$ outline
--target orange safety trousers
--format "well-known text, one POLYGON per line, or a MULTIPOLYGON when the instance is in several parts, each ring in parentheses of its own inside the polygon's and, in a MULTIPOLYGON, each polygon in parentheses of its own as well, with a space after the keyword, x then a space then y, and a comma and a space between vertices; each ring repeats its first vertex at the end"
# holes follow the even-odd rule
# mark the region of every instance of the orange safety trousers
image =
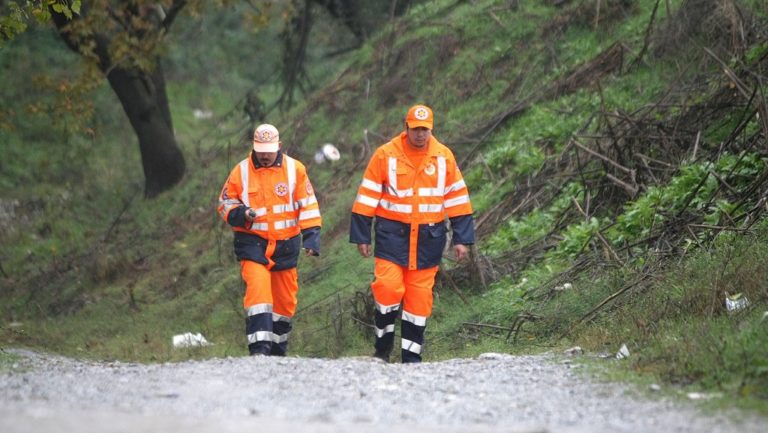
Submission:
POLYGON ((411 270, 407 267, 401 266, 385 259, 375 258, 374 281, 371 286, 374 298, 377 304, 384 306, 398 305, 402 302, 403 310, 419 316, 427 317, 431 316, 433 301, 433 290, 435 276, 438 270, 437 266, 425 269, 411 270))
POLYGON ((291 319, 296 311, 298 287, 298 276, 296 267, 279 271, 270 271, 271 266, 265 265, 248 260, 241 260, 241 275, 246 285, 243 302, 246 313, 246 333, 250 354, 259 354, 285 356, 287 349, 287 343, 292 327, 291 319))
POLYGON ((272 304, 274 313, 290 318, 294 315, 297 304, 298 282, 297 268, 293 268, 280 271, 269 271, 267 266, 248 260, 241 260, 241 275, 246 285, 244 300, 244 306, 246 310, 253 305, 264 304, 272 304))
POLYGON ((425 269, 410 269, 384 259, 375 258, 374 281, 371 286, 376 305, 375 318, 375 329, 376 339, 375 344, 376 356, 387 360, 394 345, 394 330, 399 308, 402 302, 401 333, 401 356, 403 362, 420 362, 427 317, 431 316, 433 301, 433 286, 438 267, 436 266, 425 269))

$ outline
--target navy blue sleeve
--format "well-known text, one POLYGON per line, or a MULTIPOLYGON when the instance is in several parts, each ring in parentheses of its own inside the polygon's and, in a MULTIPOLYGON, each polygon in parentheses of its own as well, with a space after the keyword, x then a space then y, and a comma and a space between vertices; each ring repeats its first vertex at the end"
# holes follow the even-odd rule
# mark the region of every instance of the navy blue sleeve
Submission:
POLYGON ((473 218, 471 214, 467 215, 463 215, 450 218, 453 233, 452 242, 455 246, 457 244, 466 245, 471 245, 475 243, 475 232, 473 218))
POLYGON ((248 207, 245 206, 240 206, 231 210, 227 216, 227 222, 230 226, 237 227, 246 227, 247 222, 245 217, 245 213, 248 207))
POLYGON ((353 212, 351 215, 350 228, 350 242, 357 244, 372 244, 371 235, 371 230, 373 217, 370 217, 359 214, 353 212))
POLYGON ((320 227, 315 226, 307 228, 301 231, 302 236, 303 248, 310 249, 314 251, 319 255, 320 251, 320 227))

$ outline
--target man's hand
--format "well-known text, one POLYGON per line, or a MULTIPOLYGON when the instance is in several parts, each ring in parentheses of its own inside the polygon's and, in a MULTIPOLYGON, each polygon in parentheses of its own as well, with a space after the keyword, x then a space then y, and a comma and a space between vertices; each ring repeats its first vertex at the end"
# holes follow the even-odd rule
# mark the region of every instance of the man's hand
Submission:
POLYGON ((256 213, 251 208, 247 208, 245 212, 245 217, 246 221, 250 222, 254 222, 253 221, 256 216, 256 213))
POLYGON ((316 251, 312 249, 308 248, 304 248, 304 249, 306 256, 319 256, 319 253, 316 251))
POLYGON ((469 250, 467 246, 461 244, 457 244, 453 246, 453 248, 454 254, 457 262, 461 262, 468 258, 469 256, 469 250))
POLYGON ((371 245, 369 244, 357 244, 357 247, 359 252, 362 257, 370 257, 371 253, 371 245))

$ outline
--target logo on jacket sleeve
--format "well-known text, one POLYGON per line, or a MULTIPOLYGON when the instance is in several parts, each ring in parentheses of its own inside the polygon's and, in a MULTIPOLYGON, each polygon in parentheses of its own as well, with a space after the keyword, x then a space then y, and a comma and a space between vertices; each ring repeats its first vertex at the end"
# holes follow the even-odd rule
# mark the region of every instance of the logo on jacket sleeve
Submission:
POLYGON ((279 182, 279 183, 275 185, 275 189, 274 189, 276 194, 281 197, 286 195, 288 192, 288 185, 284 182, 279 182))
POLYGON ((312 195, 313 193, 313 188, 309 180, 308 179, 305 186, 306 190, 306 191, 308 195, 312 195))

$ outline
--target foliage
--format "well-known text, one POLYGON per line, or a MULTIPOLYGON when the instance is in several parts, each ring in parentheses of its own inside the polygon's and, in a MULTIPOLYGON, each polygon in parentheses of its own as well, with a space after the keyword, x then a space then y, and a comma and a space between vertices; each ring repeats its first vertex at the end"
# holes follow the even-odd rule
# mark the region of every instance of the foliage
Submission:
MULTIPOLYGON (((324 214, 323 255, 317 260, 301 259, 299 307, 291 344, 291 353, 306 356, 347 356, 370 354, 371 344, 369 297, 372 263, 359 257, 347 238, 348 212, 368 150, 400 131, 404 107, 419 99, 436 107, 437 134, 461 159, 478 221, 505 202, 517 206, 542 172, 552 177, 528 206, 483 223, 474 267, 448 265, 456 285, 443 282, 436 287, 434 313, 429 323, 425 356, 429 360, 476 355, 484 351, 525 352, 577 344, 593 352, 614 352, 621 343, 628 343, 634 356, 620 366, 675 384, 724 390, 728 395, 765 399, 765 324, 758 321, 766 303, 765 234, 704 232, 662 263, 649 251, 631 251, 638 258, 623 265, 608 262, 569 274, 582 258, 604 248, 599 233, 616 249, 664 230, 678 212, 696 214, 702 224, 716 225, 744 214, 753 203, 736 203, 730 190, 746 189, 767 168, 761 141, 750 151, 744 142, 720 153, 715 143, 730 133, 740 117, 733 115, 710 119, 696 161, 688 148, 659 183, 646 183, 630 201, 623 194, 613 202, 593 202, 588 220, 572 204, 594 199, 608 183, 600 167, 576 183, 559 182, 555 169, 570 141, 596 132, 612 119, 652 107, 660 128, 691 105, 706 104, 722 84, 708 64, 686 65, 649 55, 632 64, 643 45, 654 1, 647 0, 608 22, 595 24, 589 2, 569 2, 580 10, 556 8, 551 2, 426 1, 370 38, 359 50, 326 59, 318 46, 309 73, 319 88, 287 113, 267 112, 268 120, 279 127, 289 153, 307 163, 324 214), (630 46, 621 71, 571 92, 537 99, 559 79, 616 41, 630 46), (741 313, 727 314, 722 302, 725 291, 746 293, 753 306, 741 313), (327 141, 340 147, 343 159, 333 164, 311 162, 315 150, 327 141), (591 309, 648 272, 653 275, 582 321, 591 309), (530 104, 496 126, 480 129, 523 101, 530 104), (476 277, 486 263, 497 272, 481 285, 476 277)), ((11 50, 0 51, 7 84, 0 88, 0 153, 0 229, 3 317, 22 324, 20 333, 1 332, 4 344, 25 345, 94 358, 158 361, 245 354, 242 332, 242 288, 228 230, 215 213, 216 195, 229 170, 249 152, 245 137, 253 125, 242 109, 249 91, 271 105, 281 94, 276 79, 279 23, 249 18, 242 4, 198 19, 181 16, 163 54, 176 133, 189 159, 189 174, 174 192, 152 202, 139 200, 140 162, 127 123, 109 90, 99 83, 81 94, 91 102, 92 120, 62 116, 59 124, 28 111, 67 105, 53 89, 79 73, 74 56, 61 52, 50 35, 37 27, 16 38, 11 50), (184 352, 169 346, 173 333, 201 332, 216 345, 184 352), (44 91, 30 86, 32 72, 47 69, 56 77, 44 91), (211 119, 195 118, 194 109, 211 110, 211 119), (243 20, 256 32, 241 32, 243 20), (41 103, 30 96, 45 92, 41 103)), ((745 51, 752 62, 764 53, 762 42, 745 51)), ((754 122, 738 140, 761 133, 754 122)), ((660 7, 658 21, 666 18, 666 7, 660 7)))
POLYGON ((33 20, 41 24, 48 22, 51 18, 51 10, 64 15, 69 19, 73 18, 75 14, 79 14, 81 7, 81 0, 75 0, 71 2, 63 0, 26 0, 20 3, 14 1, 4 2, 3 5, 5 9, 0 15, 0 48, 2 48, 6 41, 13 39, 18 35, 27 30, 29 22, 33 20))
POLYGON ((1 349, 0 350, 0 374, 8 372, 9 370, 16 369, 16 363, 22 358, 14 354, 9 353, 1 349))
POLYGON ((747 154, 741 157, 726 152, 714 163, 689 164, 680 167, 680 174, 674 177, 664 186, 652 186, 639 198, 626 204, 622 213, 616 220, 616 224, 609 229, 608 236, 615 245, 624 245, 649 236, 653 230, 657 229, 687 205, 690 209, 703 212, 705 223, 717 225, 724 214, 733 219, 739 216, 732 213, 733 205, 726 200, 712 200, 713 193, 719 186, 718 180, 711 172, 728 179, 728 184, 743 187, 768 166, 768 162, 757 153, 747 154))
POLYGON ((628 343, 633 356, 629 360, 636 370, 650 373, 663 380, 679 384, 695 383, 700 387, 728 391, 729 395, 751 396, 765 398, 764 390, 768 376, 764 363, 767 343, 762 309, 753 306, 765 302, 768 270, 762 258, 765 252, 766 227, 764 223, 755 236, 740 236, 724 233, 717 238, 711 250, 695 252, 682 266, 659 274, 655 283, 607 313, 578 335, 578 342, 592 348, 615 350, 621 343, 628 343), (726 310, 724 298, 728 294, 740 293, 752 302, 747 309, 730 312, 726 310), (602 333, 608 325, 614 332, 602 333))

